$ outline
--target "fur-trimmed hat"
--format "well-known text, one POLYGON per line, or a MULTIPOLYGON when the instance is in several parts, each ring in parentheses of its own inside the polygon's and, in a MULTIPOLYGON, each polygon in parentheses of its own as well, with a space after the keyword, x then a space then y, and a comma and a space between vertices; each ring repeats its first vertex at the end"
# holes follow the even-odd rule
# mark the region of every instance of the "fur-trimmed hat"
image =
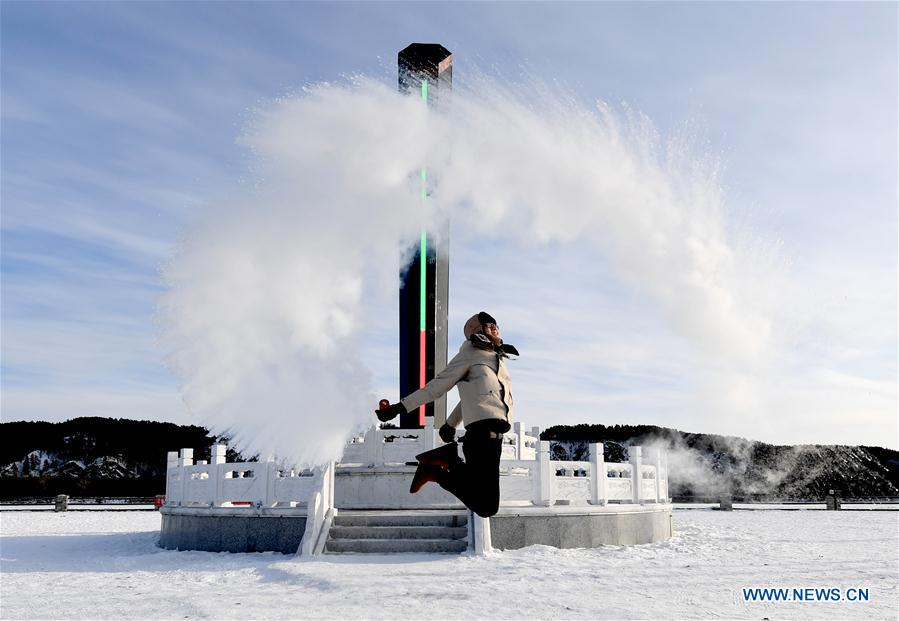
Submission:
POLYGON ((482 311, 473 316, 466 321, 463 328, 464 337, 467 341, 472 335, 481 331, 481 325, 489 323, 497 324, 496 320, 489 314, 482 311))

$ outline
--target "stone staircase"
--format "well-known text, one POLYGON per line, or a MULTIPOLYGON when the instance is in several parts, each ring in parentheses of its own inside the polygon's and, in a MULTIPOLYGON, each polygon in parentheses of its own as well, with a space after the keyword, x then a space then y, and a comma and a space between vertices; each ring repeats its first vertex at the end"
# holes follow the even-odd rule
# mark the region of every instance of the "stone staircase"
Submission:
POLYGON ((468 520, 465 512, 443 511, 439 512, 405 511, 340 511, 335 517, 324 548, 324 553, 460 553, 468 548, 468 520))

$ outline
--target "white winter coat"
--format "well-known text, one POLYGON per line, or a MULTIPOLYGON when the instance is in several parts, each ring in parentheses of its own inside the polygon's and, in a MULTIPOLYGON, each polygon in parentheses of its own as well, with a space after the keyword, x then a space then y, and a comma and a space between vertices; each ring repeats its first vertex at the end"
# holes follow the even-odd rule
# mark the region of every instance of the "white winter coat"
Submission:
POLYGON ((459 391, 460 403, 447 418, 447 423, 456 428, 461 421, 466 427, 472 423, 486 419, 500 419, 511 425, 513 404, 511 377, 508 372, 504 355, 490 349, 480 349, 467 340, 460 348, 459 353, 447 364, 446 368, 420 389, 401 400, 407 411, 411 411, 423 404, 431 402, 444 395, 455 385, 459 391))

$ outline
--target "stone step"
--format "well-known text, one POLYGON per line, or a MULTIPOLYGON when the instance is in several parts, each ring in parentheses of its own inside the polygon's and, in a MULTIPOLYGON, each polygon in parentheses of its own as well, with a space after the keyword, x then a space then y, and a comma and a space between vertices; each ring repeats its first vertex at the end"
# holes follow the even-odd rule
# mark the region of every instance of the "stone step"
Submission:
POLYGON ((334 526, 357 526, 380 527, 392 526, 427 527, 467 527, 467 514, 421 514, 393 513, 361 514, 337 512, 334 522, 334 526))
POLYGON ((450 540, 466 538, 468 533, 467 526, 450 526, 332 526, 328 535, 333 539, 445 539, 450 540))
POLYGON ((325 551, 331 553, 450 553, 457 554, 467 550, 467 541, 452 539, 372 539, 330 539, 326 542, 325 551))

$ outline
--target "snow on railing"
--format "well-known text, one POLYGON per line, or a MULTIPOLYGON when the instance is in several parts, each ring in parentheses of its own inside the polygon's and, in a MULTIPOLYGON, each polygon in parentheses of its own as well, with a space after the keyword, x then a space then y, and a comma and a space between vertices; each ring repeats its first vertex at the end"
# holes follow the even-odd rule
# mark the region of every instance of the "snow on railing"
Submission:
POLYGON ((603 458, 603 444, 590 444, 590 461, 551 461, 550 456, 550 443, 542 440, 539 444, 535 460, 506 460, 501 463, 501 496, 503 504, 532 504, 540 506, 549 506, 559 502, 586 502, 597 505, 604 505, 610 502, 642 504, 649 502, 659 503, 668 502, 667 466, 664 453, 659 449, 654 450, 650 456, 650 463, 645 463, 641 447, 635 446, 630 448, 630 463, 605 462, 603 458), (633 472, 639 472, 641 476, 634 478, 633 472))
MULTIPOLYGON (((549 506, 553 504, 588 502, 595 505, 604 505, 610 502, 639 504, 669 502, 666 456, 659 448, 644 456, 642 446, 630 447, 628 463, 604 462, 602 443, 590 444, 590 461, 553 461, 550 457, 550 442, 539 441, 539 428, 526 433, 519 423, 504 440, 500 474, 502 504, 506 506, 526 505, 549 506)), ((225 446, 216 444, 212 449, 212 463, 201 461, 193 462, 193 449, 182 449, 180 453, 169 453, 166 486, 166 507, 223 508, 243 507, 259 509, 294 508, 305 509, 319 527, 334 507, 334 465, 303 471, 285 468, 273 461, 257 462, 225 463, 225 446)), ((356 463, 368 466, 413 462, 416 454, 434 448, 438 443, 433 429, 407 430, 372 428, 359 440, 348 445, 341 466, 356 463)))
MULTIPOLYGON (((664 453, 658 448, 645 457, 641 446, 631 447, 629 463, 604 462, 602 443, 590 444, 590 461, 551 461, 548 442, 539 441, 540 429, 535 426, 527 433, 522 423, 515 423, 512 430, 504 435, 501 459, 501 496, 503 505, 530 504, 548 506, 558 501, 581 502, 604 505, 610 502, 643 504, 649 502, 668 502, 667 466, 664 453), (635 486, 632 472, 640 472, 635 486)), ((433 428, 417 429, 379 429, 373 426, 364 434, 352 439, 345 450, 341 465, 358 464, 368 466, 413 463, 417 454, 436 447, 439 441, 433 428)))
POLYGON ((187 449, 168 453, 165 506, 188 508, 247 508, 252 510, 292 508, 305 509, 306 523, 304 535, 299 552, 306 556, 321 553, 332 520, 337 511, 334 501, 335 475, 334 462, 309 470, 299 471, 281 466, 273 461, 257 462, 225 463, 225 445, 213 445, 212 450, 212 464, 202 461, 193 464, 193 449, 187 449))
MULTIPOLYGON (((344 465, 357 464, 373 466, 414 462, 417 454, 436 448, 439 444, 437 432, 431 427, 420 429, 400 429, 371 427, 364 434, 353 437, 347 445, 340 463, 344 465)), ((502 459, 532 460, 536 458, 536 446, 539 441, 539 428, 534 427, 529 435, 520 423, 515 423, 512 430, 503 437, 502 459)))
POLYGON ((344 451, 340 464, 356 464, 371 465, 402 464, 415 460, 416 454, 435 448, 436 444, 435 432, 432 428, 418 429, 380 429, 372 426, 365 434, 351 438, 344 451))
MULTIPOLYGON (((225 463, 225 445, 213 445, 211 463, 200 460, 194 463, 192 448, 168 453, 165 507, 176 507, 214 508, 223 507, 284 508, 309 505, 313 495, 322 491, 322 486, 328 484, 324 481, 322 468, 298 471, 291 468, 285 468, 273 461, 257 462, 225 463)), ((324 498, 333 506, 333 480, 330 493, 324 498)), ((329 476, 333 479, 333 467, 329 476)))
POLYGON ((337 512, 334 501, 335 475, 335 462, 330 462, 323 468, 317 469, 315 491, 307 506, 307 522, 302 542, 299 551, 303 556, 311 556, 320 554, 323 550, 332 521, 337 512))

